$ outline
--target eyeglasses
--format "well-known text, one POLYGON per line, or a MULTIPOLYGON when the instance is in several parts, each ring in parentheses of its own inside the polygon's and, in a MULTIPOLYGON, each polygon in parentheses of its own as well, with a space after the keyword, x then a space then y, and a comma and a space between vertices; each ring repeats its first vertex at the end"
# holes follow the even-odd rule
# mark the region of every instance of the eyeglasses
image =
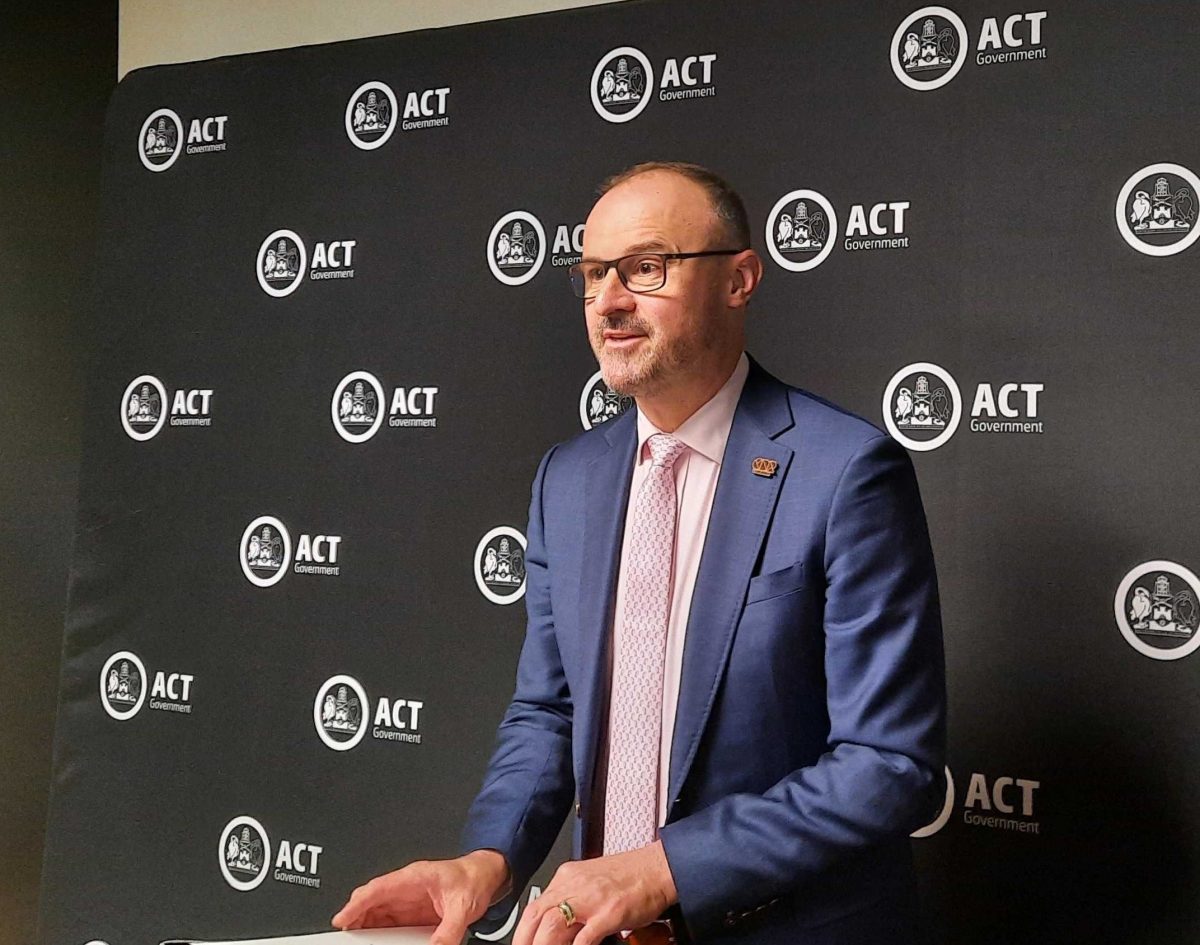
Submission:
POLYGON ((652 253, 642 252, 626 255, 613 260, 586 260, 571 266, 568 272, 575 295, 583 300, 593 298, 598 292, 610 269, 615 268, 623 285, 632 292, 639 293, 649 292, 662 288, 666 282, 668 260, 738 254, 744 249, 723 249, 688 253, 652 253))

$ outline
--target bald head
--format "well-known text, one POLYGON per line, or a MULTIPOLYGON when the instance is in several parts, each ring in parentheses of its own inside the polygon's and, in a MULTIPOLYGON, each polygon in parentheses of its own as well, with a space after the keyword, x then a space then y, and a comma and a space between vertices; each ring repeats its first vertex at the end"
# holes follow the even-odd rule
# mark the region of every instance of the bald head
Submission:
POLYGON ((717 223, 715 234, 720 240, 722 248, 741 249, 751 246, 748 218, 742 199, 727 181, 703 166, 685 162, 654 161, 638 163, 605 179, 597 189, 597 196, 601 198, 615 188, 646 174, 671 174, 693 183, 702 192, 717 223))
POLYGON ((589 215, 584 232, 585 257, 607 259, 637 251, 686 252, 710 249, 733 248, 725 245, 726 228, 723 221, 716 215, 704 189, 694 181, 670 171, 652 170, 631 177, 609 188, 597 201, 589 215))

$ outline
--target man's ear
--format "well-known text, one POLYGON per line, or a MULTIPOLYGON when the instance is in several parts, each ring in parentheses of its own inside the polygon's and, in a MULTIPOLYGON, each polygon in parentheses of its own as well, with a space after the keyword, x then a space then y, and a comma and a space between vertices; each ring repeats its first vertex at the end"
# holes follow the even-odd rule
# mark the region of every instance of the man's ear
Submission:
POLYGON ((727 303, 731 308, 741 308, 746 306, 761 281, 764 269, 761 259, 753 249, 746 249, 733 258, 733 265, 731 270, 727 303))

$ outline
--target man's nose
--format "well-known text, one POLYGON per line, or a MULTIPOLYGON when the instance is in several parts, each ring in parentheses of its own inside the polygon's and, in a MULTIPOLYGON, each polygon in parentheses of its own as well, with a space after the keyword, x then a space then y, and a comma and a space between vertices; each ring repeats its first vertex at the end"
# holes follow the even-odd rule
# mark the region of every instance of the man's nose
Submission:
POLYGON ((616 311, 630 311, 637 305, 633 293, 629 291, 620 278, 615 266, 607 272, 601 282, 598 291, 591 301, 595 315, 606 316, 616 311))

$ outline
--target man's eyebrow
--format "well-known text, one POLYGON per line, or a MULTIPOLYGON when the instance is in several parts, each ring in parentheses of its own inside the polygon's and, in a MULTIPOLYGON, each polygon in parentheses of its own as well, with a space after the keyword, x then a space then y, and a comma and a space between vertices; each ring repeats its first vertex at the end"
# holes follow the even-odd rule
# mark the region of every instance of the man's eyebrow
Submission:
POLYGON ((661 239, 655 238, 632 245, 628 247, 624 255, 643 252, 667 250, 667 243, 661 239))
MULTIPOLYGON (((670 251, 667 243, 661 239, 655 238, 640 242, 626 248, 622 256, 631 255, 644 252, 651 252, 670 251)), ((586 256, 581 258, 580 262, 587 262, 594 263, 607 261, 596 257, 590 257, 586 256)))

